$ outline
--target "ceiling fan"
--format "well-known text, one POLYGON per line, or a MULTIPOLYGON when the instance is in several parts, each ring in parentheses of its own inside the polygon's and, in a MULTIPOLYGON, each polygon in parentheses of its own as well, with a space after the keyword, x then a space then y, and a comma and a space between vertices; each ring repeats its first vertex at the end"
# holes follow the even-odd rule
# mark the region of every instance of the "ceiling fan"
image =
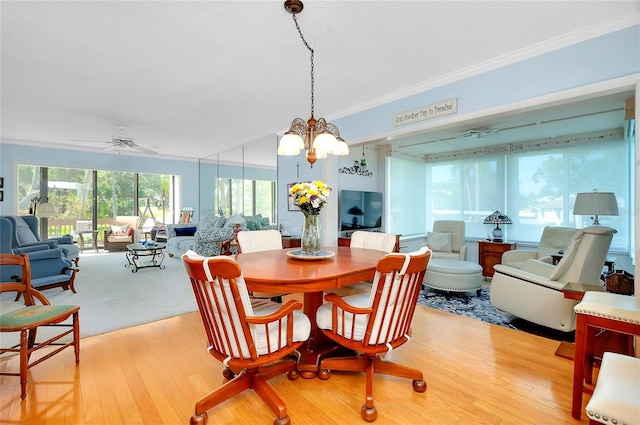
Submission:
POLYGON ((482 139, 486 136, 497 133, 501 129, 493 129, 485 127, 480 127, 482 128, 471 129, 455 137, 457 138, 470 139, 477 140, 482 139))
POLYGON ((123 125, 118 126, 120 134, 112 136, 111 140, 104 141, 88 140, 70 140, 76 142, 101 143, 105 143, 109 145, 104 149, 105 151, 118 150, 118 151, 130 149, 149 154, 157 154, 157 152, 153 150, 140 145, 135 142, 133 137, 126 135, 128 127, 123 125))

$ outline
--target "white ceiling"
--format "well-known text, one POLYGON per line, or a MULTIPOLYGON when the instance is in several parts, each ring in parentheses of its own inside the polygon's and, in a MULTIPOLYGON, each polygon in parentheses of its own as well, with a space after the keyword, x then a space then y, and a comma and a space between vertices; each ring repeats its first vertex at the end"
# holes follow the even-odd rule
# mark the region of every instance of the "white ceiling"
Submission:
MULTIPOLYGON (((309 55, 281 1, 1 1, 1 133, 2 141, 101 150, 109 145, 71 140, 107 141, 119 133, 118 125, 128 125, 127 136, 166 157, 201 158, 256 140, 272 147, 277 133, 284 131, 294 117, 308 118, 310 113, 309 55)), ((298 20, 307 42, 315 49, 315 116, 331 119, 416 90, 430 82, 495 61, 556 46, 639 21, 640 1, 331 1, 307 0, 298 20)), ((420 154, 465 148, 469 140, 454 137, 468 129, 480 127, 503 130, 483 138, 496 144, 508 134, 511 142, 519 137, 512 128, 549 119, 541 113, 490 117, 392 141, 420 154)), ((550 110, 550 118, 587 113, 579 125, 607 127, 619 119, 621 112, 595 113, 599 110, 620 109, 630 93, 619 93, 569 110, 566 106, 550 110)), ((548 136, 564 132, 557 124, 548 128, 537 125, 526 126, 528 133, 537 128, 548 136)))

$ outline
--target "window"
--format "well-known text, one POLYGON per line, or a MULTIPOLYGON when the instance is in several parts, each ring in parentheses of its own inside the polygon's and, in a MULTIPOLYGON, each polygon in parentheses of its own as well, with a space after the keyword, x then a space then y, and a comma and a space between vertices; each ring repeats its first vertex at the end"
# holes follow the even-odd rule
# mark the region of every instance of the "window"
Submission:
POLYGON ((510 188, 515 195, 509 197, 508 212, 514 224, 509 226, 507 231, 510 239, 522 241, 538 241, 544 226, 563 226, 580 228, 591 224, 592 220, 588 217, 574 216, 572 211, 576 193, 596 190, 616 193, 621 216, 600 216, 602 225, 617 229, 610 249, 627 251, 629 247, 629 218, 628 209, 630 193, 629 179, 630 173, 629 165, 627 160, 629 145, 623 142, 609 142, 604 144, 557 149, 552 152, 532 152, 507 156, 508 174, 517 176, 510 188))
POLYGON ((114 217, 126 215, 140 215, 144 219, 152 216, 157 223, 173 223, 172 200, 176 197, 175 190, 177 176, 154 174, 140 174, 128 172, 18 165, 18 214, 29 214, 33 208, 35 199, 45 198, 57 208, 58 216, 48 219, 46 228, 41 230, 42 237, 72 234, 77 220, 92 220, 98 233, 98 238, 102 238, 102 230, 108 228, 113 222, 114 217))
POLYGON ((485 235, 483 221, 486 216, 497 209, 501 209, 504 202, 504 191, 502 190, 501 163, 494 158, 490 159, 483 158, 475 161, 467 160, 448 163, 435 164, 428 168, 430 174, 431 188, 431 195, 428 200, 428 209, 431 213, 432 220, 464 220, 466 224, 465 229, 467 235, 472 234, 485 235))
POLYGON ((522 152, 490 157, 480 156, 462 160, 425 164, 426 186, 423 191, 420 182, 421 169, 410 161, 394 157, 390 158, 389 183, 388 193, 391 200, 391 232, 405 234, 425 234, 435 219, 454 219, 466 221, 466 238, 486 238, 492 227, 483 224, 484 218, 496 209, 505 213, 513 220, 513 224, 505 226, 505 234, 510 241, 538 242, 544 226, 583 227, 591 223, 590 217, 574 216, 572 210, 576 193, 596 190, 615 192, 621 216, 600 216, 601 224, 617 229, 611 246, 612 250, 629 251, 631 190, 630 183, 630 141, 623 140, 596 144, 580 144, 552 150, 522 152), (393 220, 394 212, 404 220, 393 220), (424 206, 425 212, 422 216, 418 210, 424 206))
POLYGON ((270 223, 276 223, 276 182, 272 181, 234 179, 230 178, 216 178, 216 210, 218 214, 228 217, 235 214, 241 214, 245 216, 250 216, 260 214, 264 217, 269 219, 270 223))

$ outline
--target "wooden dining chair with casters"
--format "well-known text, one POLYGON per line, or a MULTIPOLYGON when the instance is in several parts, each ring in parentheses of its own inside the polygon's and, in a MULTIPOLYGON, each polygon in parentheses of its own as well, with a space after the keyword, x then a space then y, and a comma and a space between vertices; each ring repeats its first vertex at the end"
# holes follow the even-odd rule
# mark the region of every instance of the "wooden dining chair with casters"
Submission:
MULTIPOLYGON (((394 252, 396 248, 396 235, 380 232, 356 231, 351 234, 350 241, 350 248, 361 248, 378 250, 388 253, 394 252)), ((331 292, 343 296, 351 295, 357 293, 370 293, 372 286, 372 280, 360 282, 331 290, 331 292)))
POLYGON ((0 254, 0 265, 5 271, 15 268, 16 274, 21 273, 22 278, 20 282, 0 282, 0 293, 9 292, 16 292, 23 296, 25 307, 4 313, 0 317, 0 333, 20 333, 19 343, 9 347, 0 346, 0 353, 17 353, 19 357, 19 372, 1 372, 0 375, 20 376, 21 398, 26 398, 27 374, 28 369, 46 360, 67 348, 73 347, 75 354, 75 363, 79 364, 79 305, 52 305, 44 295, 31 287, 31 275, 29 257, 25 254, 0 254), (37 329, 44 328, 61 327, 63 331, 52 336, 47 334, 47 341, 36 342, 37 329), (39 350, 48 347, 56 347, 51 351, 43 351, 44 355, 32 360, 32 355, 39 350), (72 335, 71 341, 61 339, 68 335, 72 335))
POLYGON ((230 256, 202 257, 191 251, 182 255, 183 264, 191 282, 208 340, 208 352, 228 368, 224 374, 229 381, 196 402, 195 411, 190 420, 191 425, 206 424, 208 419, 208 410, 247 389, 253 389, 275 413, 274 425, 285 425, 290 423, 285 404, 265 380, 286 372, 289 379, 297 379, 299 375, 297 368, 298 348, 308 339, 310 332, 310 320, 301 310, 301 302, 292 300, 283 305, 269 300, 251 299, 238 263, 230 256))
MULTIPOLYGON (((266 230, 242 231, 237 233, 236 238, 238 245, 238 253, 247 253, 271 250, 279 250, 283 249, 282 236, 278 230, 272 229, 266 230)), ((277 302, 282 303, 282 296, 287 295, 284 293, 268 293, 252 292, 251 296, 255 298, 263 298, 270 299, 277 302)))
POLYGON ((431 252, 426 246, 416 252, 404 254, 398 253, 389 253, 378 261, 371 294, 362 293, 341 297, 336 294, 327 294, 324 299, 328 302, 318 309, 316 317, 317 324, 326 336, 341 345, 358 353, 357 357, 326 358, 322 360, 318 377, 322 379, 329 379, 333 370, 366 372, 365 401, 361 409, 361 417, 367 421, 374 421, 378 415, 373 400, 373 384, 374 372, 411 379, 414 391, 423 393, 427 387, 421 371, 382 359, 381 355, 399 347, 410 339, 411 331, 410 327, 427 265, 430 259, 431 252))

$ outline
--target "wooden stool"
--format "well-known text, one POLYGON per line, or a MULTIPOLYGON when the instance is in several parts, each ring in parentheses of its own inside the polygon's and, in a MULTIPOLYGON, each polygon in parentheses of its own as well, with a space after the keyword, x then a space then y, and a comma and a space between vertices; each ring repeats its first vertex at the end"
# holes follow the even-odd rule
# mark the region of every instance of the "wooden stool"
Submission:
POLYGON ((591 424, 640 424, 640 359, 633 357, 610 352, 606 352, 603 356, 597 382, 590 400, 586 407, 586 412, 591 424))
MULTIPOLYGON (((594 343, 597 332, 604 330, 627 334, 630 339, 640 335, 640 308, 635 297, 612 293, 588 291, 584 296, 583 300, 574 307, 577 317, 576 331, 572 405, 572 416, 576 419, 580 419, 582 408, 582 392, 593 394, 593 388, 593 376, 594 343)), ((628 352, 623 354, 633 355, 633 345, 628 343, 628 352)))

